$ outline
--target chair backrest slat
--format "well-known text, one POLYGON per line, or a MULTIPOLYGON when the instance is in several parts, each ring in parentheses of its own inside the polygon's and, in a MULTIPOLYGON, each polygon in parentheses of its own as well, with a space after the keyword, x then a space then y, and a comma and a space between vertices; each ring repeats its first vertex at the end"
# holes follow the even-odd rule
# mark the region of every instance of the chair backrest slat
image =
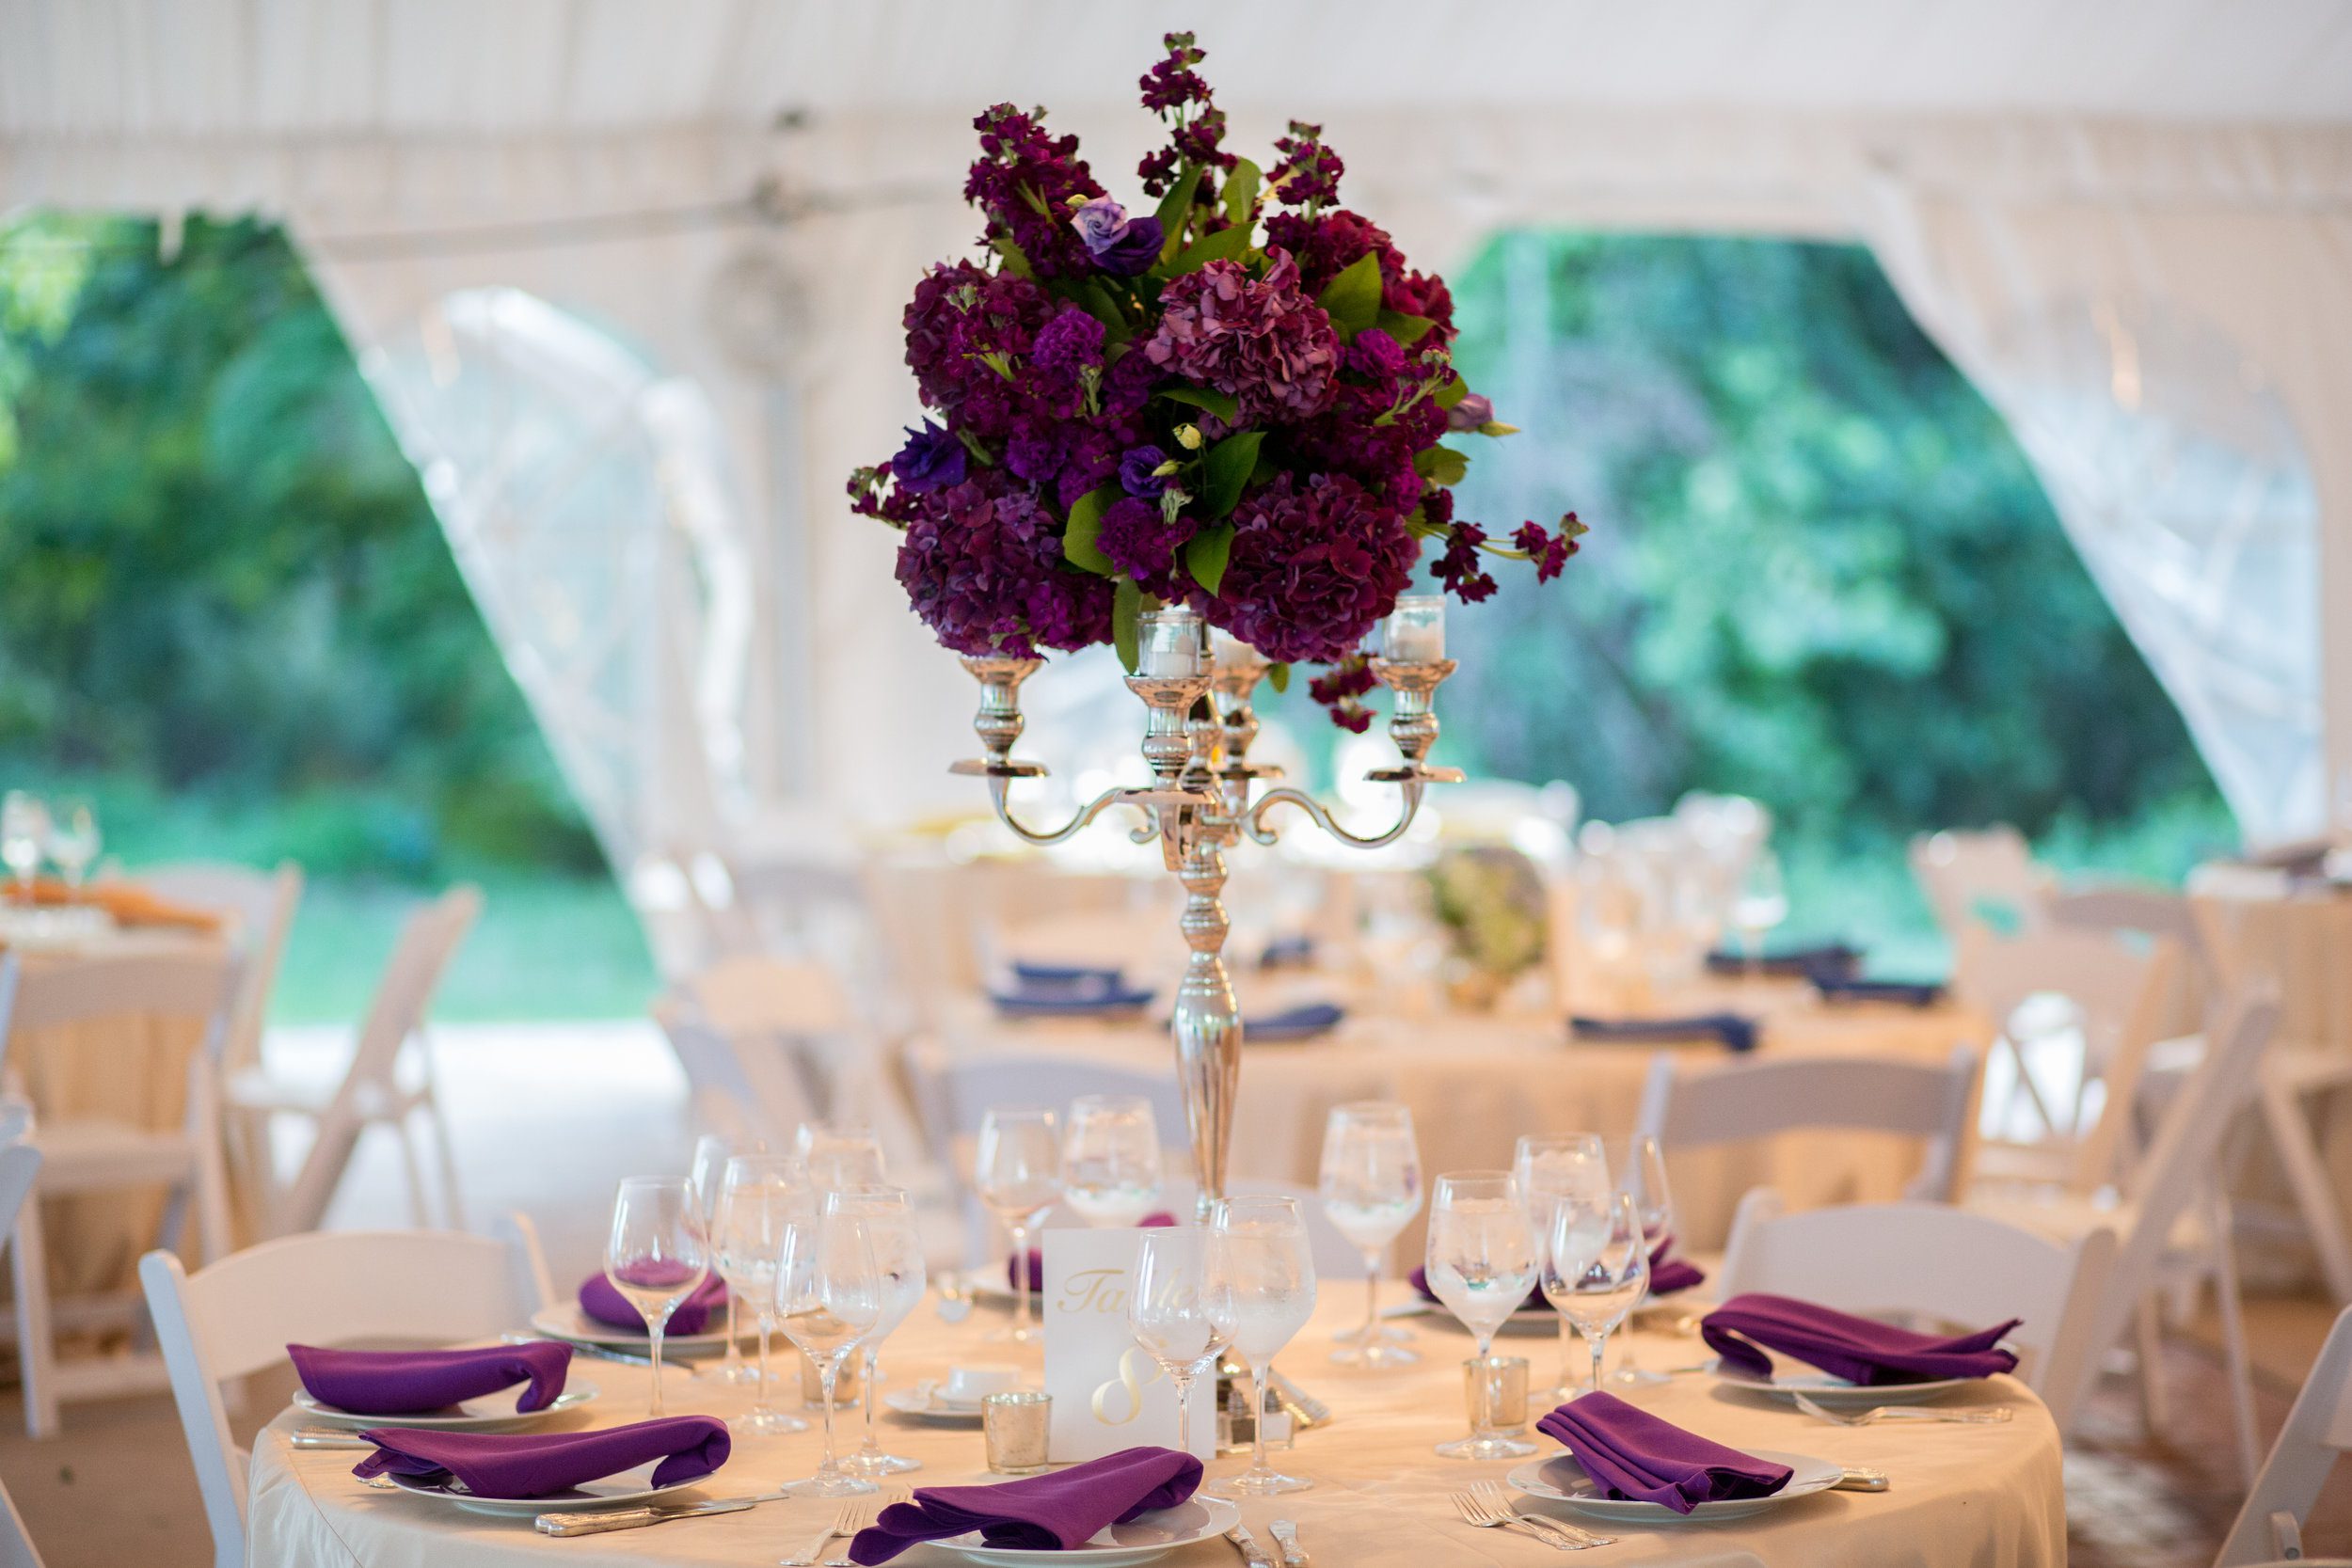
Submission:
POLYGON ((54 965, 27 965, 18 953, 0 954, 0 1069, 5 1069, 11 1042, 24 1033, 135 1015, 192 1022, 204 1030, 203 1053, 217 1059, 229 1019, 239 964, 226 950, 93 958, 54 965))
POLYGON ((194 862, 145 867, 136 874, 137 884, 161 898, 232 915, 244 969, 229 1030, 225 1060, 232 1071, 257 1065, 268 1006, 304 887, 304 876, 298 864, 287 860, 268 872, 226 863, 194 862))

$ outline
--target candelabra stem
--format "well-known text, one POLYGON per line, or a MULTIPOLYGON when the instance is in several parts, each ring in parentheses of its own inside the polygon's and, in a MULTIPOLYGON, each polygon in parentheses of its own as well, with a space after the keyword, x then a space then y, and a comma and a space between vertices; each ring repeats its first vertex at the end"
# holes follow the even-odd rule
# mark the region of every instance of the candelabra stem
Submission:
POLYGON ((1176 870, 1188 895, 1179 923, 1191 952, 1173 1008, 1172 1032, 1199 1182, 1197 1217, 1205 1223, 1224 1195, 1241 1064, 1242 1024, 1222 954, 1230 925, 1220 895, 1228 873, 1221 846, 1213 834, 1195 831, 1176 870))

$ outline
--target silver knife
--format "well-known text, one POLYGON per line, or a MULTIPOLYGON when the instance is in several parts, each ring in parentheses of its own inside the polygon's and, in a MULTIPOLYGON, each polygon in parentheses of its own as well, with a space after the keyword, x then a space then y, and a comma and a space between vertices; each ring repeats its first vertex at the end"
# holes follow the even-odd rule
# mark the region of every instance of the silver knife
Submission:
POLYGON ((379 1446, 350 1429, 306 1426, 293 1431, 288 1439, 290 1448, 304 1450, 334 1449, 339 1450, 372 1450, 379 1446))
POLYGON ((1277 1519, 1270 1524, 1270 1531, 1281 1547, 1284 1568, 1309 1568, 1310 1558, 1297 1543, 1295 1523, 1285 1519, 1277 1519))
POLYGON ((1867 1467, 1850 1466, 1843 1469, 1840 1479, 1831 1489, 1870 1492, 1883 1492, 1891 1487, 1891 1480, 1884 1472, 1867 1467))
POLYGON ((534 1527, 539 1532, 552 1536, 570 1536, 643 1528, 677 1519, 746 1511, 762 1502, 780 1499, 787 1494, 778 1491, 757 1496, 718 1499, 670 1507, 642 1507, 629 1509, 546 1513, 535 1516, 534 1527))
POLYGON ((1237 1522, 1226 1534, 1226 1538, 1242 1552, 1250 1568, 1274 1568, 1274 1560, 1245 1525, 1237 1522))

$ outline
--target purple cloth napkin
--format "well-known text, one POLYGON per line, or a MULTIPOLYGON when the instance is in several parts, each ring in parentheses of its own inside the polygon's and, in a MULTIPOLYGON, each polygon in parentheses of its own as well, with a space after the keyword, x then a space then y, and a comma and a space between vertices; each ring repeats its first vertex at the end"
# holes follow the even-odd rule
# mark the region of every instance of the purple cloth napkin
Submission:
MULTIPOLYGON (((644 1318, 601 1272, 581 1282, 578 1294, 579 1307, 588 1317, 608 1326, 643 1333, 647 1331, 644 1318)), ((703 1333, 723 1317, 727 1296, 725 1283, 713 1272, 673 1311, 664 1334, 689 1336, 703 1333)))
POLYGON ((1062 1470, 1000 1483, 917 1488, 913 1501, 884 1508, 875 1524, 854 1536, 849 1554, 852 1561, 868 1567, 887 1561, 915 1544, 979 1530, 989 1546, 1038 1551, 1067 1550, 1086 1543, 1104 1527, 1184 1503, 1198 1488, 1204 1469, 1199 1458, 1165 1447, 1135 1447, 1062 1470))
POLYGON ((1590 1040, 1641 1042, 1677 1041, 1711 1037, 1733 1053, 1751 1052, 1757 1042, 1757 1022, 1733 1013, 1711 1013, 1685 1017, 1605 1020, 1582 1015, 1570 1018, 1573 1036, 1590 1040))
MULTIPOLYGON (((1026 1253, 1030 1279, 1029 1288, 1033 1292, 1043 1289, 1043 1265, 1041 1248, 1029 1248, 1026 1253)), ((1164 1211, 1149 1213, 1136 1223, 1136 1228, 1173 1227, 1178 1223, 1173 1213, 1164 1211)), ((1009 1288, 1019 1290, 1019 1278, 1014 1262, 1008 1258, 1006 1275, 1009 1288)))
POLYGON ((1701 1337, 1729 1369, 1769 1377, 1772 1364, 1764 1350, 1778 1351, 1856 1385, 1894 1385, 1947 1378, 1988 1376, 2015 1370, 2016 1356, 1995 1345, 2023 1320, 2013 1319, 1993 1327, 1956 1337, 1937 1337, 1894 1326, 1803 1301, 1767 1293, 1743 1293, 1723 1304, 1701 1319, 1701 1337))
MULTIPOLYGON (((1863 956, 1857 949, 1840 942, 1806 947, 1766 952, 1755 964, 1754 971, 1772 977, 1808 979, 1823 976, 1849 976, 1857 972, 1863 956)), ((1751 959, 1743 953, 1728 949, 1717 949, 1708 954, 1705 966, 1712 974, 1737 975, 1751 974, 1751 959)))
POLYGON ((1123 968, 1116 966, 1097 966, 1017 960, 1011 965, 1015 978, 1024 988, 1090 987, 1104 990, 1120 990, 1124 979, 1123 968))
POLYGON ((543 1410, 563 1392, 572 1354, 571 1346, 545 1340, 522 1344, 423 1352, 374 1352, 326 1349, 291 1343, 286 1348, 304 1387, 313 1398, 349 1413, 378 1416, 409 1415, 439 1410, 522 1383, 528 1384, 514 1408, 520 1414, 543 1410))
POLYGON ((1881 1002, 1917 1007, 1932 1006, 1944 1000, 1945 989, 1940 983, 1915 982, 1815 975, 1810 978, 1818 994, 1827 1002, 1881 1002))
POLYGON ((1583 1394, 1539 1418, 1537 1429, 1560 1442, 1610 1497, 1648 1501, 1686 1515, 1701 1502, 1767 1497, 1783 1489, 1791 1478, 1791 1469, 1708 1440, 1603 1391, 1583 1394))
POLYGON ((1275 969, 1284 967, 1306 967, 1311 965, 1315 953, 1315 941, 1311 935, 1295 934, 1276 937, 1268 942, 1258 961, 1262 969, 1275 969))
POLYGON ((658 1488, 692 1481, 715 1472, 728 1458, 731 1438, 724 1423, 711 1417, 690 1416, 640 1422, 616 1428, 557 1433, 503 1433, 374 1428, 361 1433, 378 1449, 357 1465, 352 1473, 364 1480, 389 1473, 444 1485, 453 1479, 479 1497, 515 1498, 547 1497, 659 1460, 651 1483, 658 1488))
POLYGON ((1663 1296, 1692 1288, 1704 1282, 1707 1276, 1703 1271, 1689 1261, 1672 1257, 1674 1236, 1669 1234, 1657 1243, 1649 1254, 1650 1275, 1648 1292, 1652 1296, 1663 1296))

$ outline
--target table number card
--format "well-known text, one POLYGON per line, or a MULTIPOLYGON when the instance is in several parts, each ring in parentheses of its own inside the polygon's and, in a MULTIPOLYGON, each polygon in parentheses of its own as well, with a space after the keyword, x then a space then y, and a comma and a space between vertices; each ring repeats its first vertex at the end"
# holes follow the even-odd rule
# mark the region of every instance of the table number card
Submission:
MULTIPOLYGON (((1135 1342, 1127 1323, 1127 1304, 1142 1233, 1134 1228, 1051 1228, 1042 1232, 1043 1285, 1040 1299, 1043 1333, 1046 1391, 1051 1394, 1050 1457, 1055 1464, 1089 1460, 1138 1445, 1176 1446, 1179 1433, 1175 1386, 1156 1362, 1135 1342)), ((1192 1450, 1204 1461, 1215 1458, 1214 1377, 1204 1375, 1194 1386, 1192 1450)))

